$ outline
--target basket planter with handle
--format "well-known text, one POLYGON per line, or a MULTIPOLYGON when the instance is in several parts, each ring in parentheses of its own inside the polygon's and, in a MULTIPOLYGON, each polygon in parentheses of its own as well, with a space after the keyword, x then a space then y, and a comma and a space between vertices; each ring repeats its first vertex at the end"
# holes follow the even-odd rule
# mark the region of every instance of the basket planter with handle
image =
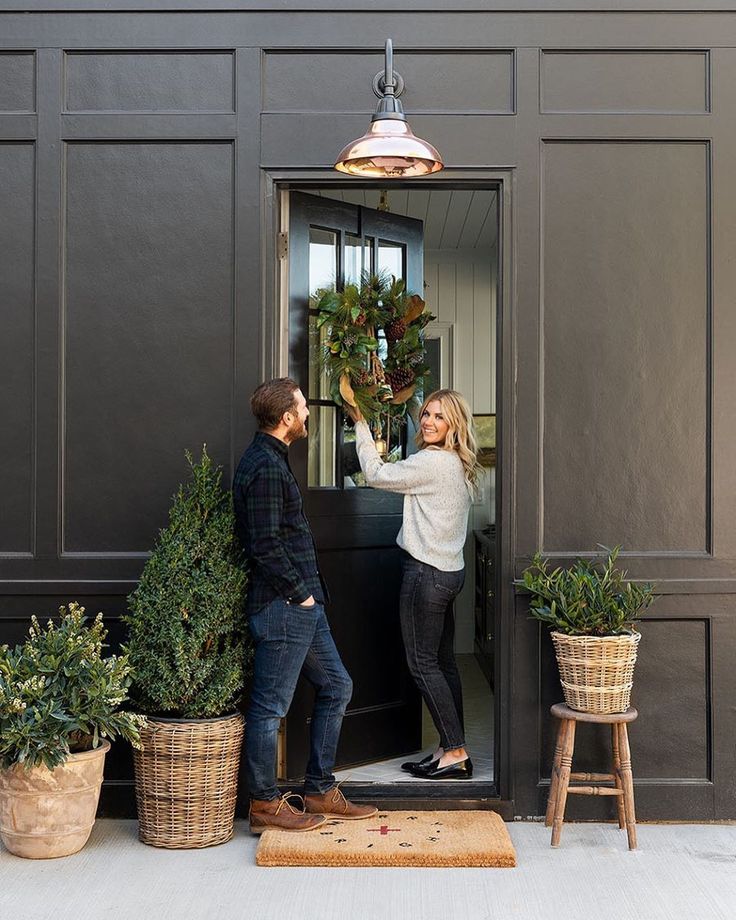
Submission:
POLYGON ((134 752, 136 792, 140 840, 147 844, 168 848, 202 848, 226 842, 233 834, 239 764, 244 728, 244 718, 239 713, 218 718, 192 720, 151 718, 141 734, 142 749, 134 752))
POLYGON ((621 547, 615 547, 604 560, 577 559, 571 567, 550 569, 548 562, 537 552, 529 566, 514 583, 531 594, 530 614, 549 627, 556 654, 565 701, 569 707, 578 711, 600 714, 624 713, 630 705, 634 668, 641 636, 633 624, 654 599, 653 585, 626 581, 626 573, 614 566, 621 547))

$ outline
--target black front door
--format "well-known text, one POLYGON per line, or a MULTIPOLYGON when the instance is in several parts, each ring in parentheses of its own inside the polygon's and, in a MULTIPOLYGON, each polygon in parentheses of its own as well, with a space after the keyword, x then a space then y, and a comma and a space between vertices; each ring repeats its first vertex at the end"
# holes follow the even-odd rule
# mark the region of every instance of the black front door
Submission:
MULTIPOLYGON (((402 497, 362 487, 350 429, 345 426, 341 409, 330 400, 328 383, 319 366, 320 336, 310 298, 318 289, 360 281, 361 271, 385 271, 406 279, 409 290, 421 293, 423 282, 423 242, 421 221, 307 194, 291 193, 289 201, 289 373, 299 382, 310 404, 309 438, 293 446, 290 461, 305 498, 305 510, 314 533, 322 569, 331 594, 328 616, 338 649, 354 683, 353 698, 344 721, 337 763, 338 767, 384 759, 417 750, 421 745, 421 702, 406 668, 398 616, 400 553, 394 542, 401 523, 402 497)), ((307 760, 313 691, 302 679, 286 722, 286 773, 289 780, 302 777, 307 760)))

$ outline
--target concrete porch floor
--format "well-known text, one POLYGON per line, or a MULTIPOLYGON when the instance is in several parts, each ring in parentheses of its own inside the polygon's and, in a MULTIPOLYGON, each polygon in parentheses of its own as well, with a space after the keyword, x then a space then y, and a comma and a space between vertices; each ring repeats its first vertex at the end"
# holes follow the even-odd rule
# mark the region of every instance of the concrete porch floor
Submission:
POLYGON ((571 824, 564 827, 561 848, 551 850, 548 831, 539 823, 511 823, 508 827, 517 851, 517 869, 265 869, 255 866, 256 838, 249 835, 245 822, 237 822, 234 839, 222 846, 200 851, 166 851, 138 843, 135 821, 98 820, 87 846, 76 856, 50 861, 25 861, 0 850, 0 918, 26 920, 140 920, 223 920, 253 918, 260 920, 434 920, 504 920, 515 917, 530 920, 716 920, 736 918, 736 825, 639 825, 639 850, 629 853, 625 837, 613 824, 571 824))

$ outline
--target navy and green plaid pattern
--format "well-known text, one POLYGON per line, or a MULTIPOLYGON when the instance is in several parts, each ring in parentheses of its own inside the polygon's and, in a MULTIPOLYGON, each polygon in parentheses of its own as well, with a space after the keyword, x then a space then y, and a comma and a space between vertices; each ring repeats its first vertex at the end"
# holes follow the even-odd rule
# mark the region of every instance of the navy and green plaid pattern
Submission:
POLYGON ((249 579, 246 608, 249 617, 279 596, 296 604, 304 601, 312 594, 318 603, 325 603, 328 597, 318 566, 312 533, 303 512, 301 493, 288 463, 288 446, 281 441, 263 432, 258 432, 242 457, 234 477, 233 491, 237 533, 249 562, 249 579))

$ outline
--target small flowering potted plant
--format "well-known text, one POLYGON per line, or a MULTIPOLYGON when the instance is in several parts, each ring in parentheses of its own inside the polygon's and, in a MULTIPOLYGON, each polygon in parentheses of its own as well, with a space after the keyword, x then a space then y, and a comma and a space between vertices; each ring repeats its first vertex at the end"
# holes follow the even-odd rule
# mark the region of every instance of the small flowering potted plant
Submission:
POLYGON ((119 736, 137 746, 144 717, 119 709, 126 699, 130 678, 130 666, 126 655, 102 656, 106 635, 100 613, 88 627, 84 618, 85 608, 74 602, 59 608, 60 621, 57 626, 50 620, 44 629, 33 616, 28 639, 13 649, 6 645, 0 646, 0 835, 6 848, 15 855, 32 858, 49 858, 70 855, 85 846, 94 822, 103 775, 104 761, 112 739, 119 736))

